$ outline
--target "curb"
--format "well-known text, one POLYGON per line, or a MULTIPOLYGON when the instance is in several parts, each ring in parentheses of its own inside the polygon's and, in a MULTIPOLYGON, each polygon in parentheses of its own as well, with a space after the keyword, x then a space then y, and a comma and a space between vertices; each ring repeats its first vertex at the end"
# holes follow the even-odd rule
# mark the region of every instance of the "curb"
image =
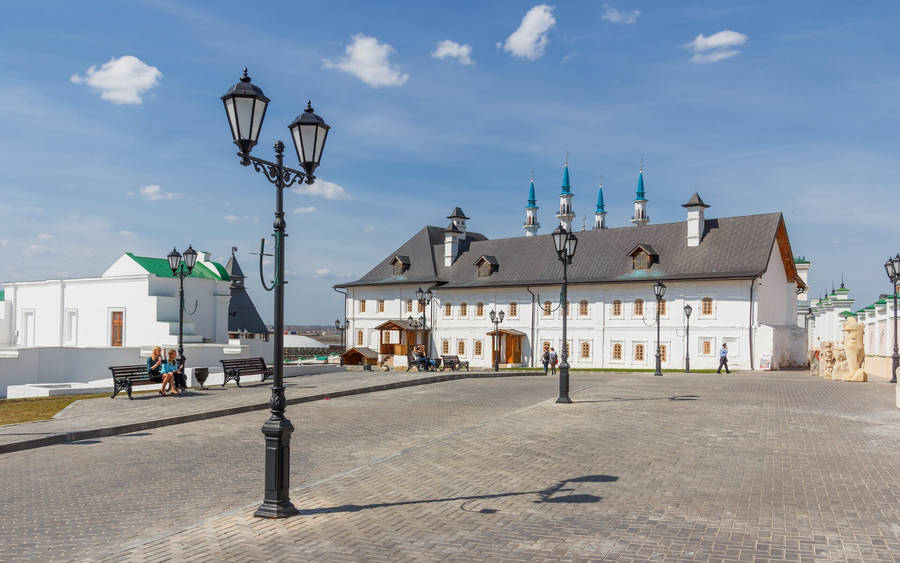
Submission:
MULTIPOLYGON (((162 419, 139 422, 103 428, 75 431, 56 434, 49 436, 0 445, 0 455, 25 450, 74 442, 87 439, 125 434, 168 426, 268 409, 269 403, 265 402, 162 419)), ((525 372, 490 372, 488 373, 454 373, 338 391, 295 398, 286 400, 286 406, 328 399, 449 381, 467 379, 537 376, 543 377, 543 373, 525 372)))

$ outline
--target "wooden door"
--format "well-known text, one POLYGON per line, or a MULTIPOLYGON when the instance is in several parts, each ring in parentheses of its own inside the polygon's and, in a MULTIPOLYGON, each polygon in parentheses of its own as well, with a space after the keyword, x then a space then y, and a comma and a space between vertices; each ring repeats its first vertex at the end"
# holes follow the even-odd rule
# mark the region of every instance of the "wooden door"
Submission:
POLYGON ((512 364, 520 363, 521 349, 521 342, 520 337, 512 335, 505 335, 506 344, 505 349, 505 363, 512 364))
POLYGON ((123 346, 124 330, 124 311, 115 311, 111 313, 111 346, 123 346))

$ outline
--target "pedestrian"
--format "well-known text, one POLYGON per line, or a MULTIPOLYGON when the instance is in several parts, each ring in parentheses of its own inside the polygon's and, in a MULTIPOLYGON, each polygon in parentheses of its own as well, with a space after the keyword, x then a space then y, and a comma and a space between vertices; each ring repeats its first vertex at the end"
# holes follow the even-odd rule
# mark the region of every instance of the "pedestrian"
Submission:
POLYGON ((728 367, 728 361, 727 357, 728 351, 726 343, 723 343, 720 352, 720 361, 717 373, 721 373, 722 367, 724 366, 726 373, 730 374, 730 371, 728 367))
POLYGON ((542 354, 541 358, 541 362, 543 365, 544 370, 544 374, 547 375, 550 362, 550 354, 549 347, 545 347, 542 354))
POLYGON ((558 356, 554 348, 551 347, 549 353, 549 358, 551 373, 552 375, 556 375, 557 371, 556 368, 558 361, 558 356))

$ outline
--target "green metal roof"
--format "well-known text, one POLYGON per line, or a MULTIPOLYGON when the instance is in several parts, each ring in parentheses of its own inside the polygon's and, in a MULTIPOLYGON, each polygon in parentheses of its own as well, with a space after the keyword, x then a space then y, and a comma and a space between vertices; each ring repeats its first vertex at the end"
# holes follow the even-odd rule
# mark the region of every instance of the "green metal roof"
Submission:
MULTIPOLYGON (((175 277, 171 270, 167 259, 159 258, 137 256, 131 253, 125 253, 146 271, 159 277, 170 278, 175 277)), ((223 265, 216 263, 212 263, 215 267, 217 271, 214 272, 198 261, 194 267, 189 277, 210 279, 218 281, 231 281, 223 265)))
POLYGON ((808 264, 811 262, 810 261, 803 258, 794 258, 795 265, 796 264, 808 264))
POLYGON ((839 312, 839 316, 843 317, 856 316, 855 313, 849 311, 845 311, 840 313, 839 312))
POLYGON ((0 289, 0 301, 4 301, 5 299, 4 290, 0 289))

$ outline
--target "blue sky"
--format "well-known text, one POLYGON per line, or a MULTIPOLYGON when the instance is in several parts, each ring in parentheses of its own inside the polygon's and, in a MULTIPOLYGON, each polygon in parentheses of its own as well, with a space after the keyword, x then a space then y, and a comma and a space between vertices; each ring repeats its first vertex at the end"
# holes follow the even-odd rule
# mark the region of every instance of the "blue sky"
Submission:
MULTIPOLYGON (((288 194, 287 323, 330 322, 341 313, 341 298, 330 286, 361 275, 426 223, 444 226, 448 212, 458 204, 471 218, 469 227, 490 237, 521 236, 530 170, 534 169, 541 223, 551 230, 565 152, 569 157, 577 223, 592 210, 602 175, 610 226, 625 226, 631 215, 638 166, 642 157, 652 222, 683 221, 683 203, 696 189, 709 205, 708 217, 784 211, 794 252, 812 259, 811 286, 815 296, 844 277, 862 307, 890 289, 881 264, 900 249, 895 180, 898 176, 898 9, 895 3, 799 2, 397 2, 267 3, 259 9, 244 2, 83 2, 9 4, 0 23, 0 61, 6 77, 0 89, 0 214, 0 280, 20 280, 99 275, 124 250, 161 257, 173 246, 206 249, 224 263, 233 245, 246 272, 255 276, 254 252, 271 227, 275 188, 237 162, 219 97, 236 81, 243 66, 272 100, 255 155, 270 159, 276 138, 290 144, 286 128, 308 99, 332 127, 314 191, 288 194)), ((271 320, 271 297, 251 278, 251 294, 265 319, 271 320)))

